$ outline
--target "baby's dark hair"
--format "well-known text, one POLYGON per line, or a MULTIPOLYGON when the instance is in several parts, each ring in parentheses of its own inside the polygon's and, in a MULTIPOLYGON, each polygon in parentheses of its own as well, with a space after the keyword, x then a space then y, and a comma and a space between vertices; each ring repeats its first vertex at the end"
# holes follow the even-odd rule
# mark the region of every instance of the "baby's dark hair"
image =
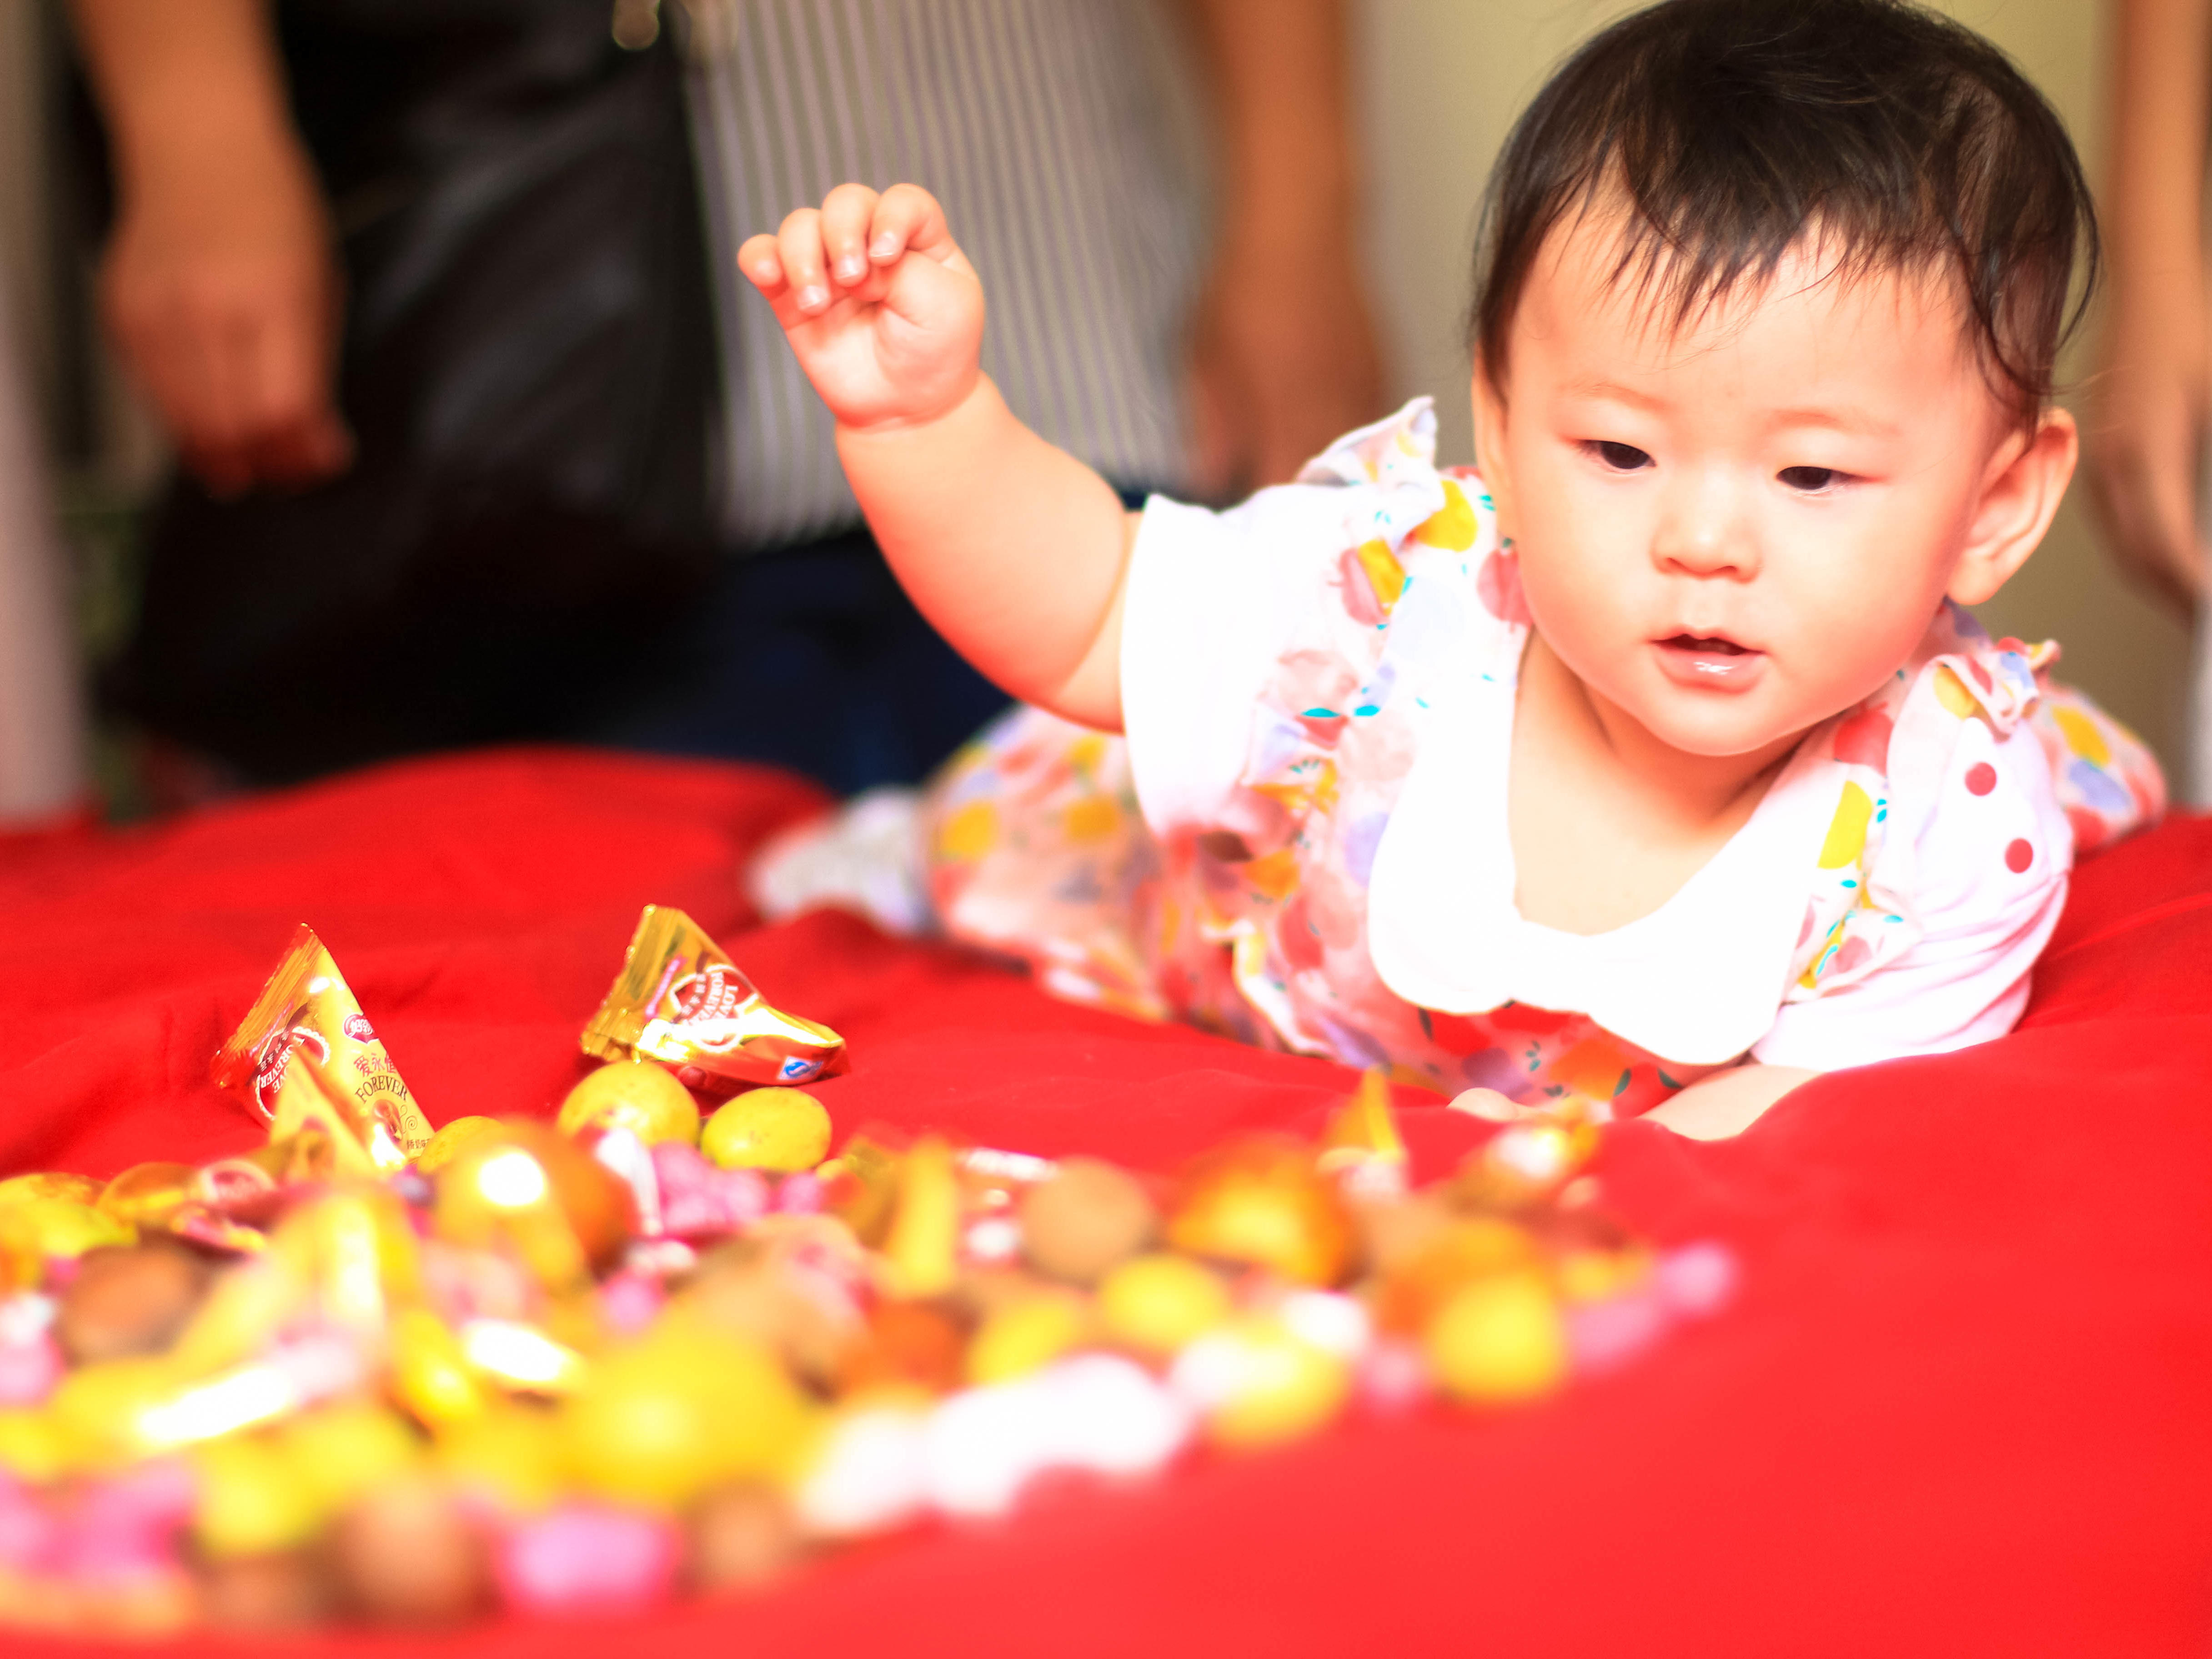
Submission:
POLYGON ((1999 50, 1968 29, 1904 0, 1667 0, 1617 22, 1585 44, 1552 78, 1516 125, 1489 183, 1479 239, 1469 340, 1482 370, 1502 392, 1510 325, 1534 264, 1551 230, 1579 212, 1622 204, 1629 219, 1615 276, 1633 278, 1682 324, 1745 281, 1765 282, 1792 246, 1814 232, 1840 254, 1840 276, 1897 270, 1948 274, 1965 307, 1976 349, 1994 389, 2024 425, 2033 426, 2050 397, 2058 346, 2078 323, 2096 278, 2100 253, 2094 207, 2077 155, 2055 111, 1999 50), (2085 256, 2079 297, 2069 307, 2078 252, 2085 256))

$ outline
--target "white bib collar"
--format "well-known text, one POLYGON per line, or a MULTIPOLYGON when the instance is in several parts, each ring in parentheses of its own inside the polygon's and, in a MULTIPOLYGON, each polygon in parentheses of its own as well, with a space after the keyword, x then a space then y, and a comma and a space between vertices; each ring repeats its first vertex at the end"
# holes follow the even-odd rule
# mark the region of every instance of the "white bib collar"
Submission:
POLYGON ((1393 993, 1418 1006, 1455 1014, 1486 1013, 1510 1001, 1587 1015, 1602 1029, 1654 1054, 1686 1066, 1722 1064, 1746 1052, 1771 1026, 1784 991, 1814 869, 1833 801, 1819 744, 1802 744, 1743 827, 1659 909, 1606 933, 1583 937, 1529 922, 1519 915, 1506 799, 1517 676, 1468 669, 1440 676, 1419 720, 1417 751, 1375 856, 1369 895, 1368 948, 1379 976, 1393 993))

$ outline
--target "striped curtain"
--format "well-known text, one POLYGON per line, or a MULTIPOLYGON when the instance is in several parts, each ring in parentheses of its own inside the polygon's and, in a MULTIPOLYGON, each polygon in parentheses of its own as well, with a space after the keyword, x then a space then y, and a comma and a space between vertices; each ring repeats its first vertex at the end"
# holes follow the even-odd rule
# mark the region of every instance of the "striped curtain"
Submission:
POLYGON ((921 183, 945 203, 954 234, 982 276, 989 304, 984 365, 1024 421, 1124 487, 1174 487, 1183 477, 1180 365, 1200 245, 1200 204, 1161 48, 1143 0, 692 0, 692 118, 715 258, 726 387, 726 476, 729 530, 748 547, 793 542, 848 528, 860 516, 836 459, 830 419, 798 369, 769 310, 734 270, 735 246, 843 181, 921 183))

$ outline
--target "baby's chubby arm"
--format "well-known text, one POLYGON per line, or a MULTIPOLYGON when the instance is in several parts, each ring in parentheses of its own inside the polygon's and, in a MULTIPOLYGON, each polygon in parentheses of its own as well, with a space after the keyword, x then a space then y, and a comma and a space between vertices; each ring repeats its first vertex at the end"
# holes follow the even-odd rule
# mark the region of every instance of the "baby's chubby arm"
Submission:
POLYGON ((1788 1093, 1820 1073, 1801 1068, 1753 1063, 1717 1071, 1685 1088, 1644 1115, 1644 1121, 1661 1124, 1688 1138, 1701 1139, 1727 1139, 1744 1130, 1788 1093))
MULTIPOLYGON (((1812 1070, 1753 1063, 1734 1066, 1713 1073, 1681 1090, 1638 1120, 1658 1124, 1687 1138, 1709 1140, 1729 1138, 1747 1128, 1785 1095, 1821 1073, 1812 1070)), ((1543 1106, 1528 1107, 1496 1091, 1479 1087, 1462 1091, 1450 1101, 1450 1109, 1497 1121, 1510 1122, 1543 1111, 1543 1106)))
POLYGON ((895 573, 925 617, 969 661, 1009 693, 1076 721, 1110 730, 1120 728, 1119 647, 1124 574, 1137 521, 1100 475, 1022 425, 979 366, 985 297, 975 273, 952 239, 939 204, 925 190, 902 184, 882 192, 849 183, 739 248, 738 266, 772 306, 804 370, 836 420, 838 453, 860 505, 895 573))

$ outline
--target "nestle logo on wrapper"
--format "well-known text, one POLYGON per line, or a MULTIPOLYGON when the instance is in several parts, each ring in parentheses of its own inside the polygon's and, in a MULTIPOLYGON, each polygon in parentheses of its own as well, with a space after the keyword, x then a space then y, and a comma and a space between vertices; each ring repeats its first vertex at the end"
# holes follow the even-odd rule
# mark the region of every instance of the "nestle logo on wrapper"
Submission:
POLYGON ((265 1115, 273 1115, 275 1098, 293 1052, 302 1046, 309 1048, 319 1063, 326 1063, 331 1056, 328 1043, 320 1032, 307 1025, 298 1024, 274 1032, 256 1052, 252 1083, 254 1102, 265 1115))
POLYGON ((719 963, 705 963, 697 971, 678 979, 666 993, 672 1022, 687 1025, 731 1019, 756 992, 733 969, 719 963))
POLYGON ((341 1026, 343 1035, 352 1041, 363 1043, 374 1042, 377 1040, 373 1028, 364 1015, 356 1012, 347 1015, 341 1026))
POLYGON ((786 1058, 782 1062, 779 1073, 779 1081, 794 1083, 809 1080, 818 1075, 823 1067, 820 1060, 793 1056, 786 1058))

